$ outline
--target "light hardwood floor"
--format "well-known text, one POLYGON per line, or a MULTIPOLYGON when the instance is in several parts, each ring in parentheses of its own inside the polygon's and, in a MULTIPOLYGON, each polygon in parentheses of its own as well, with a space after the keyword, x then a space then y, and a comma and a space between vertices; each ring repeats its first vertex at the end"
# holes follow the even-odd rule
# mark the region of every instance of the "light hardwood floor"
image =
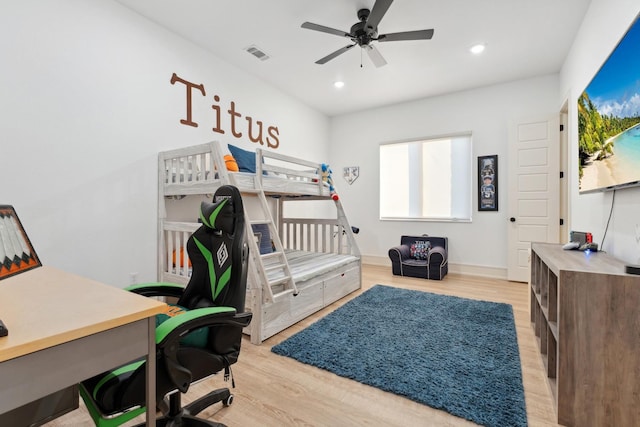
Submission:
MULTIPOLYGON (((376 284, 382 284, 410 289, 483 300, 508 303, 513 306, 519 346, 529 426, 557 426, 551 395, 545 379, 543 366, 529 319, 528 284, 453 274, 449 274, 443 281, 438 281, 392 276, 389 267, 365 265, 363 269, 363 286, 361 290, 350 295, 271 338, 259 346, 253 346, 245 336, 239 361, 232 367, 236 383, 234 404, 224 409, 220 403, 199 414, 223 423, 230 427, 249 426, 443 426, 470 426, 475 424, 396 395, 388 393, 272 353, 270 348, 376 284)), ((93 425, 82 403, 79 409, 46 425, 52 427, 93 425)), ((211 379, 192 386, 183 401, 187 402, 215 388, 226 385, 219 374, 211 379)), ((396 345, 401 349, 402 343, 396 345)))

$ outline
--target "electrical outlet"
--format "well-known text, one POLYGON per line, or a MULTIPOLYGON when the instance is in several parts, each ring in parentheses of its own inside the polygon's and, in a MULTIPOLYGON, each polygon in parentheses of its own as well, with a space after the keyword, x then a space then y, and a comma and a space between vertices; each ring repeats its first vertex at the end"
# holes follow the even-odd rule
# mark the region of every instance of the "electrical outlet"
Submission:
POLYGON ((134 272, 130 273, 130 283, 131 285, 139 283, 138 282, 138 274, 137 272, 134 272))

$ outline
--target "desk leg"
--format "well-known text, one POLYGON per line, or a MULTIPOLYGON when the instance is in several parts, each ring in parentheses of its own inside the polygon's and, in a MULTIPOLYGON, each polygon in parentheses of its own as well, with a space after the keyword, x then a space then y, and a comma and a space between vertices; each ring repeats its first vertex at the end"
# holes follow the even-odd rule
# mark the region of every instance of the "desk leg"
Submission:
POLYGON ((155 331, 155 319, 153 316, 148 319, 148 351, 146 363, 146 376, 147 380, 146 385, 146 426, 156 426, 156 364, 155 331))

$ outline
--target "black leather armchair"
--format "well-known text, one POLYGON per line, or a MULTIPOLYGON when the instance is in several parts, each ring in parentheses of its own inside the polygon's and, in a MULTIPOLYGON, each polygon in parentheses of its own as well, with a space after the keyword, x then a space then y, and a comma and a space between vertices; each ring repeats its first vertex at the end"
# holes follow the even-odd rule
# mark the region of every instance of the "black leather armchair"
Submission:
MULTIPOLYGON (((200 218, 203 224, 188 238, 187 249, 193 267, 191 277, 186 287, 170 283, 154 283, 131 286, 128 290, 150 297, 165 296, 177 298, 177 305, 170 305, 166 315, 156 316, 156 399, 164 416, 157 420, 156 426, 222 426, 220 424, 195 417, 200 411, 217 402, 221 402, 226 406, 232 402, 233 397, 228 388, 217 389, 183 408, 181 404, 181 393, 185 393, 192 382, 223 371, 227 380, 231 375, 231 366, 239 357, 243 328, 249 325, 253 314, 245 312, 246 279, 248 260, 248 248, 245 242, 245 224, 242 200, 238 189, 232 186, 222 186, 215 193, 212 203, 202 202, 200 218)), ((145 360, 141 359, 113 369, 81 383, 80 393, 96 426, 118 426, 145 411, 145 360)))
POLYGON ((445 277, 448 272, 448 239, 445 237, 435 237, 425 235, 421 236, 402 236, 400 245, 390 248, 388 254, 392 264, 392 270, 394 275, 407 276, 421 278, 441 280, 445 277))

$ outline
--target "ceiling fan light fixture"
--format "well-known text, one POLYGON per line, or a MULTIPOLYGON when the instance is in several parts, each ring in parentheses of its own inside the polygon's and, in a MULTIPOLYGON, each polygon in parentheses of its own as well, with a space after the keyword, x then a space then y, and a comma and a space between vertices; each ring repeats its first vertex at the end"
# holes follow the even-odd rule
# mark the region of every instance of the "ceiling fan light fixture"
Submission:
POLYGON ((340 89, 344 87, 345 86, 345 82, 343 81, 335 81, 333 84, 335 88, 340 89))
POLYGON ((478 55, 482 53, 485 50, 486 46, 484 43, 474 44, 470 49, 470 52, 476 55, 478 55))

